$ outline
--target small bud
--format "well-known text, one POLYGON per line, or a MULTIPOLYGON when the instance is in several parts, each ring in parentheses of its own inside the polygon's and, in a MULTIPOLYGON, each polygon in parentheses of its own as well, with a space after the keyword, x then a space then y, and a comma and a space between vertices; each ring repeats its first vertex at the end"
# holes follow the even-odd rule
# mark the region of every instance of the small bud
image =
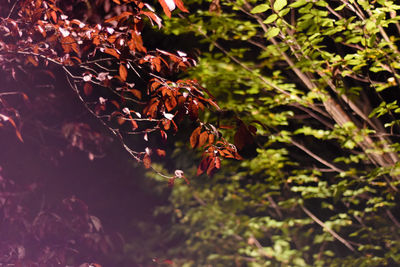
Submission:
POLYGON ((126 114, 129 115, 130 113, 130 112, 129 108, 125 107, 125 109, 124 107, 122 111, 126 114))
POLYGON ((150 155, 151 151, 151 149, 147 147, 145 149, 146 154, 149 155, 150 155))
POLYGON ((83 75, 83 79, 86 83, 87 82, 91 80, 91 75, 85 75, 84 77, 83 75))
POLYGON ((106 103, 107 99, 103 98, 104 97, 99 97, 99 101, 101 105, 102 105, 106 103))
POLYGON ((393 77, 391 77, 387 79, 387 82, 392 85, 395 85, 396 83, 395 78, 393 77))
POLYGON ((164 112, 163 114, 166 119, 171 120, 173 119, 174 115, 170 113, 166 113, 164 112))
POLYGON ((184 176, 184 172, 181 170, 175 170, 175 176, 178 178, 182 178, 184 176))

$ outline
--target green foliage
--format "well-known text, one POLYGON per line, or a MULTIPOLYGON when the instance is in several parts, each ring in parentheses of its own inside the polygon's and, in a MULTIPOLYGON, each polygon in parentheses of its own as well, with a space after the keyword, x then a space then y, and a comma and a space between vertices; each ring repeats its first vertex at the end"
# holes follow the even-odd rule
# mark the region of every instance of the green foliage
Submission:
MULTIPOLYGON (((398 95, 400 72, 399 58, 400 6, 391 1, 294 1, 278 0, 269 2, 251 1, 209 1, 194 0, 187 2, 192 13, 185 17, 167 20, 165 32, 169 34, 192 34, 201 39, 198 48, 202 51, 199 65, 189 73, 214 94, 223 110, 215 122, 226 125, 234 117, 257 129, 257 133, 239 151, 246 159, 240 162, 223 161, 222 171, 211 178, 201 177, 194 179, 190 186, 182 185, 174 187, 170 198, 176 220, 172 228, 172 235, 184 237, 182 243, 169 250, 169 255, 180 266, 392 266, 400 264, 399 252, 399 181, 398 146, 399 116, 398 95)), ((226 134, 234 139, 235 130, 226 130, 226 134)), ((167 206, 159 210, 168 213, 172 209, 167 206)))

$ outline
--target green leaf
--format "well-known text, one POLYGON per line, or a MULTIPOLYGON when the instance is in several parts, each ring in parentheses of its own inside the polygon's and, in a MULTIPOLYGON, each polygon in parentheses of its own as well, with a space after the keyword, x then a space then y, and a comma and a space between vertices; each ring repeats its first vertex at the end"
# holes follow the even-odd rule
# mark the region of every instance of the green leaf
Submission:
POLYGON ((270 9, 270 6, 267 4, 261 4, 255 7, 251 10, 251 13, 255 14, 256 13, 261 13, 266 11, 270 9))
POLYGON ((285 8, 278 12, 279 17, 283 17, 284 16, 290 12, 291 8, 285 8))
POLYGON ((326 7, 329 5, 324 1, 320 1, 322 0, 316 2, 317 7, 318 6, 322 7, 326 7))
POLYGON ((267 19, 263 21, 263 23, 268 24, 269 24, 275 21, 278 17, 278 16, 277 14, 273 14, 271 15, 267 18, 267 19))
POLYGON ((278 35, 280 31, 280 29, 276 27, 274 27, 270 29, 269 30, 266 34, 267 39, 273 38, 274 37, 278 35))
POLYGON ((289 5, 290 7, 295 8, 300 7, 308 3, 308 1, 306 0, 298 0, 300 1, 295 1, 289 5))
POLYGON ((276 0, 274 3, 273 8, 275 11, 279 11, 284 8, 287 4, 287 0, 276 0))
POLYGON ((345 3, 341 5, 334 9, 335 11, 339 11, 343 9, 347 4, 348 3, 345 3))
POLYGON ((377 26, 376 23, 370 20, 366 22, 365 27, 368 32, 372 32, 373 30, 377 30, 377 26))

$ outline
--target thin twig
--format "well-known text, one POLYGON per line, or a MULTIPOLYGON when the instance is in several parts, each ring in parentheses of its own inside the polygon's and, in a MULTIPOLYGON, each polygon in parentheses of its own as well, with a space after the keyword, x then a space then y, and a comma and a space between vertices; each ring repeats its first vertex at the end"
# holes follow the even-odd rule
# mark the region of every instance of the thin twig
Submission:
POLYGON ((352 251, 354 252, 355 250, 351 244, 346 240, 340 236, 334 231, 330 228, 323 222, 316 217, 312 212, 308 210, 305 206, 301 205, 300 206, 305 213, 313 220, 318 224, 324 229, 328 232, 335 238, 343 244, 352 251))
POLYGON ((398 228, 400 228, 400 224, 398 220, 397 220, 389 209, 388 210, 387 208, 386 213, 388 216, 398 228))
POLYGON ((20 0, 16 0, 11 9, 10 10, 10 11, 7 17, 5 18, 8 19, 9 19, 12 14, 12 12, 13 12, 15 7, 20 0))
POLYGON ((302 150, 313 158, 315 159, 326 166, 339 173, 343 172, 345 171, 337 167, 325 160, 320 157, 308 149, 304 146, 297 142, 292 139, 291 138, 291 143, 297 147, 302 150))
POLYGON ((268 201, 272 204, 271 205, 275 210, 279 217, 280 218, 282 219, 283 217, 283 215, 279 207, 276 203, 272 197, 273 196, 267 195, 267 197, 268 201))
POLYGON ((67 80, 70 86, 76 94, 86 109, 102 123, 120 142, 125 149, 133 158, 139 162, 141 162, 142 161, 139 156, 141 153, 134 151, 127 146, 123 140, 122 137, 118 131, 110 127, 100 118, 98 118, 98 116, 87 104, 82 97, 76 85, 73 81, 71 81, 69 76, 69 72, 65 66, 63 68, 66 72, 66 74, 67 80))

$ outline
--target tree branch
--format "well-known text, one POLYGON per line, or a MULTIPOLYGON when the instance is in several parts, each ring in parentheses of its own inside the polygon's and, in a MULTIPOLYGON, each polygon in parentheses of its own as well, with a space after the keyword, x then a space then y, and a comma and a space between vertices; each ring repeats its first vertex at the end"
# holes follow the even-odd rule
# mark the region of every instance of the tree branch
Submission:
POLYGON ((334 231, 328 227, 327 226, 325 223, 320 220, 304 206, 302 205, 300 205, 300 206, 305 213, 313 220, 340 242, 346 246, 349 249, 354 252, 355 250, 353 246, 350 243, 340 236, 334 231))

